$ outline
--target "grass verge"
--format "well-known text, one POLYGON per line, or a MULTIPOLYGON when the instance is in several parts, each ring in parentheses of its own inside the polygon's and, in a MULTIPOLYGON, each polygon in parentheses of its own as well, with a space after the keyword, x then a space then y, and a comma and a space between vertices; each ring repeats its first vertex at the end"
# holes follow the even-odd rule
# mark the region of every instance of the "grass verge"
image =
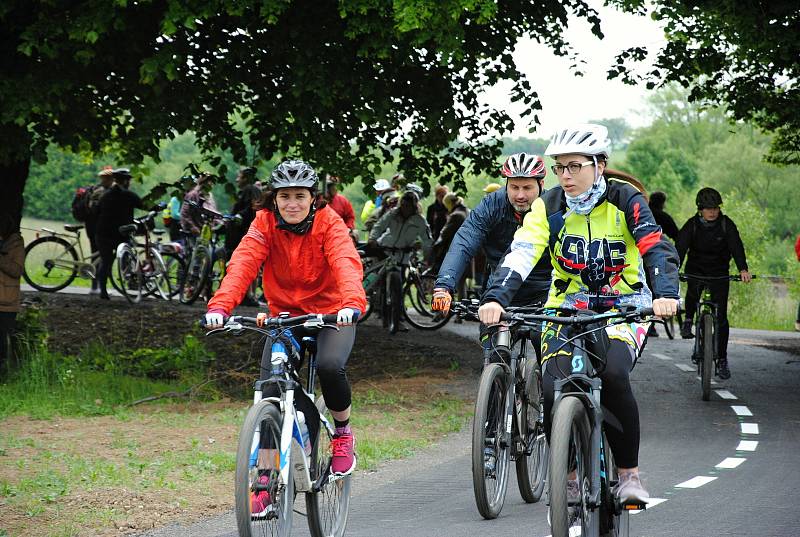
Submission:
MULTIPOLYGON (((176 522, 186 522, 232 509, 232 483, 237 437, 248 403, 225 401, 153 404, 133 409, 117 406, 107 389, 116 389, 118 399, 176 389, 180 381, 169 382, 123 378, 110 372, 94 372, 71 385, 53 385, 47 394, 25 395, 25 386, 13 383, 0 386, 0 404, 4 404, 0 428, 0 536, 35 535, 55 537, 130 534, 176 522), (22 401, 16 405, 9 403, 16 397, 22 401), (92 399, 100 394, 102 402, 92 399)), ((442 384, 453 380, 455 373, 418 371, 414 376, 355 384, 353 425, 358 437, 359 470, 373 470, 383 461, 406 456, 466 424, 471 412, 471 403, 442 391, 442 384)))

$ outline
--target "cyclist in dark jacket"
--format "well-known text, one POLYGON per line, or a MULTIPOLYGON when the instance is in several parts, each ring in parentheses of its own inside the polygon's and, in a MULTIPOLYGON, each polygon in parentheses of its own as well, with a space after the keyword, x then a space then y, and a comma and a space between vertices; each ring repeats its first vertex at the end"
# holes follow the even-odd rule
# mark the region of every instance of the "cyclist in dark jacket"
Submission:
MULTIPOLYGON (((728 276, 731 257, 735 262, 743 282, 749 283, 751 276, 748 269, 744 246, 736 226, 729 217, 721 213, 722 198, 719 192, 707 187, 699 190, 696 199, 698 214, 689 219, 680 230, 676 245, 681 264, 686 257, 685 273, 712 277, 728 276)), ((727 316, 727 306, 730 282, 726 278, 708 283, 713 303, 717 303, 718 331, 717 347, 719 360, 719 377, 724 380, 731 377, 727 359, 727 349, 729 334, 729 324, 727 316)), ((691 328, 699 296, 699 282, 689 280, 687 288, 684 323, 681 329, 682 338, 689 339, 694 338, 691 328)))
MULTIPOLYGON (((443 311, 449 310, 453 292, 456 288, 471 260, 482 248, 485 253, 488 267, 484 274, 492 274, 511 244, 515 233, 534 201, 542 195, 546 168, 540 156, 520 153, 508 157, 500 172, 507 178, 507 185, 500 189, 487 195, 471 212, 456 234, 439 271, 434 290, 433 309, 443 311)), ((536 265, 515 298, 514 305, 525 305, 542 302, 547 298, 552 270, 549 255, 544 255, 536 265)))

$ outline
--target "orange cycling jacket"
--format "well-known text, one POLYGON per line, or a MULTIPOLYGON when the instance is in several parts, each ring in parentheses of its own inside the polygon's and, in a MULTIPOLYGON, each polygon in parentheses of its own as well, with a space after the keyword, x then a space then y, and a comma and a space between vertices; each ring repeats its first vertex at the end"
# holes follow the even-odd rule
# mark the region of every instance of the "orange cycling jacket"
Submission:
POLYGON ((260 210, 229 262, 226 275, 219 289, 208 304, 208 310, 223 311, 227 316, 241 302, 250 284, 257 276, 259 268, 263 262, 263 286, 271 317, 283 311, 295 315, 310 313, 331 314, 343 308, 353 308, 363 313, 367 305, 362 282, 363 273, 360 258, 341 218, 327 206, 316 211, 312 227, 307 233, 300 235, 278 228, 277 218, 271 210, 260 210))

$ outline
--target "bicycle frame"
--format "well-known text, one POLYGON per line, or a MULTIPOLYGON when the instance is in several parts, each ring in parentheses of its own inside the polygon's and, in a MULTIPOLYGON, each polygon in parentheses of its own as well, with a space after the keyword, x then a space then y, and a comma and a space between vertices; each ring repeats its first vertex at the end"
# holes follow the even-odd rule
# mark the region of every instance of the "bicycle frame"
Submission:
POLYGON ((63 258, 60 257, 52 259, 54 265, 64 268, 76 268, 78 272, 78 276, 82 278, 95 278, 100 261, 100 257, 99 252, 90 253, 90 255, 85 257, 80 239, 80 230, 68 233, 64 232, 60 232, 47 228, 43 227, 36 231, 36 238, 39 238, 40 233, 61 238, 65 240, 69 243, 69 247, 77 252, 79 260, 77 262, 71 259, 63 258))

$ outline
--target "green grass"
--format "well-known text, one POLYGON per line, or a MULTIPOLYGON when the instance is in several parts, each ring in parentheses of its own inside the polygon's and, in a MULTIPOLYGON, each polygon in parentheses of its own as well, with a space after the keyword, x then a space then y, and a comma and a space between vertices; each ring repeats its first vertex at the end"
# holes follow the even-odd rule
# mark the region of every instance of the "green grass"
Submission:
POLYGON ((755 329, 785 331, 793 331, 795 318, 797 311, 797 301, 785 292, 775 286, 768 279, 757 279, 749 284, 743 284, 736 282, 731 283, 728 314, 731 327, 755 329))

